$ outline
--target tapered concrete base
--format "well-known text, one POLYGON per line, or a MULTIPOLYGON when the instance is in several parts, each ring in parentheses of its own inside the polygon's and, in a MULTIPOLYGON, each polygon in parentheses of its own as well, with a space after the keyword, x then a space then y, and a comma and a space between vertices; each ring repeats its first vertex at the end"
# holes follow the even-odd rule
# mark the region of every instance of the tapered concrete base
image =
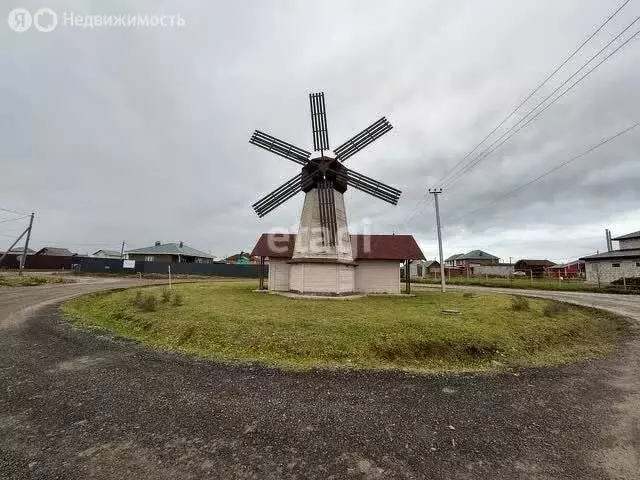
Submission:
POLYGON ((289 280, 291 291, 302 293, 317 294, 339 294, 351 293, 355 291, 355 271, 356 265, 353 261, 352 247, 347 225, 347 220, 343 195, 337 191, 333 190, 336 213, 337 232, 335 245, 329 245, 320 222, 319 198, 317 188, 306 193, 301 218, 290 267, 289 280))

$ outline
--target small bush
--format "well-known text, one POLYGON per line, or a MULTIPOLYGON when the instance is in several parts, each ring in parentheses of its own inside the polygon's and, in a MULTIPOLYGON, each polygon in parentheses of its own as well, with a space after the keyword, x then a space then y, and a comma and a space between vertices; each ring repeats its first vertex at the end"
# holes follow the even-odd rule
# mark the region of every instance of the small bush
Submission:
POLYGON ((143 297, 142 292, 139 290, 137 290, 131 302, 133 306, 139 307, 141 305, 143 297))
POLYGON ((515 311, 526 311, 530 309, 530 306, 529 301, 527 298, 520 296, 516 296, 512 298, 512 309, 515 311))
POLYGON ((168 303, 170 302, 172 297, 171 292, 170 290, 166 289, 164 289, 161 294, 161 296, 160 301, 163 303, 168 303))
POLYGON ((556 301, 552 301, 545 306, 543 310, 544 316, 549 317, 555 317, 564 314, 568 312, 568 305, 564 303, 556 301))
POLYGON ((474 297, 474 294, 470 292, 464 292, 462 296, 465 298, 470 298, 474 297))
POLYGON ((173 296, 171 303, 171 305, 176 306, 180 306, 184 304, 183 297, 181 294, 176 292, 173 296))
POLYGON ((154 294, 148 294, 143 297, 142 302, 140 305, 140 309, 147 312, 155 311, 157 306, 157 300, 154 294))
POLYGON ((157 300, 154 294, 151 293, 144 295, 139 289, 132 300, 132 304, 136 307, 143 311, 148 312, 155 311, 157 307, 157 300))

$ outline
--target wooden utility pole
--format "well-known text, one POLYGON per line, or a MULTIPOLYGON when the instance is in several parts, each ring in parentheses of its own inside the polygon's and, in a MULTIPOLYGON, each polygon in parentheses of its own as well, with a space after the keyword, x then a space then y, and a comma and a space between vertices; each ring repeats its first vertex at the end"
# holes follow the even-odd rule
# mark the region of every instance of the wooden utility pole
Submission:
POLYGON ((429 193, 434 195, 437 226, 437 231, 439 250, 440 268, 441 286, 441 290, 444 294, 445 290, 445 282, 444 267, 443 252, 442 243, 441 228, 439 208, 438 195, 442 193, 442 188, 430 188, 429 193))
POLYGON ((29 245, 34 218, 34 214, 32 211, 30 218, 29 228, 28 226, 24 250, 20 260, 19 271, 19 276, 22 276, 24 267, 26 263, 26 257, 29 245))

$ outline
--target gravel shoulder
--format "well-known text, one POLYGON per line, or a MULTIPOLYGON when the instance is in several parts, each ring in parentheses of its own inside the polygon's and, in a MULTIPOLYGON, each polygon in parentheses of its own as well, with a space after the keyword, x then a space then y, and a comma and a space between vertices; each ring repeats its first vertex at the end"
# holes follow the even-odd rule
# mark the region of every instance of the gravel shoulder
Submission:
MULTIPOLYGON (((629 340, 614 357, 557 368, 533 369, 495 375, 416 375, 388 372, 289 372, 248 365, 220 365, 177 355, 154 352, 131 343, 71 328, 60 316, 56 302, 71 295, 139 283, 109 279, 75 284, 0 290, 0 458, 0 478, 143 478, 430 478, 463 479, 638 479, 640 436, 640 345, 635 337, 629 340)), ((640 299, 598 295, 576 298, 571 300, 617 311, 640 321, 640 299)))

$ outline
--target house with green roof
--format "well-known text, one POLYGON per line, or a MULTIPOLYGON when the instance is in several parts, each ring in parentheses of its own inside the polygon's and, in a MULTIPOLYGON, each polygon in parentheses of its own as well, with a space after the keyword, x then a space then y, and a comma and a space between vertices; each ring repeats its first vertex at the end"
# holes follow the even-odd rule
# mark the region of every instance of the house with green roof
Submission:
POLYGON ((186 245, 181 241, 178 243, 167 243, 163 244, 157 240, 153 246, 136 249, 127 251, 127 258, 131 260, 152 262, 165 263, 214 263, 214 259, 211 255, 186 245))
POLYGON ((495 265, 499 264, 500 258, 481 250, 473 250, 465 254, 456 254, 449 257, 445 260, 445 265, 448 267, 469 267, 475 265, 495 265))

